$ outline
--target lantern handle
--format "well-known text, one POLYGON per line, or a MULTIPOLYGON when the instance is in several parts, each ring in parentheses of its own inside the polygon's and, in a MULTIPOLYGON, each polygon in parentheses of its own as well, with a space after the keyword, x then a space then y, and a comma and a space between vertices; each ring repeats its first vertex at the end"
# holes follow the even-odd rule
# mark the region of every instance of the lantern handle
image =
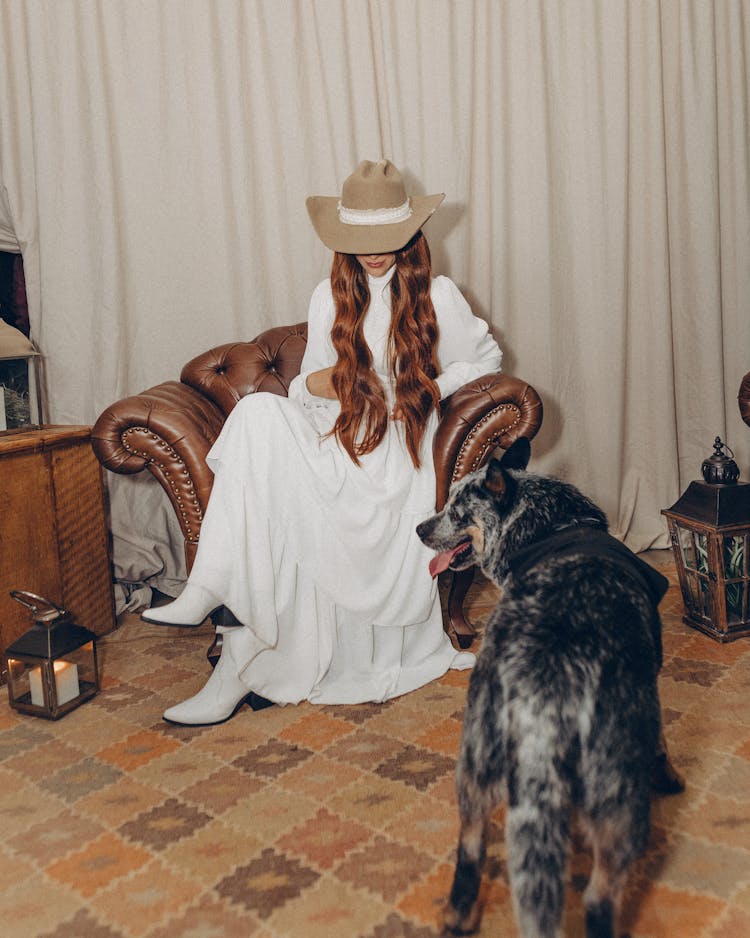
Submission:
POLYGON ((726 450, 731 458, 734 459, 735 454, 727 443, 723 442, 719 436, 716 436, 714 443, 714 456, 724 456, 722 449, 726 450))
POLYGON ((11 597, 31 610, 33 618, 39 622, 47 622, 58 618, 66 614, 66 610, 59 607, 50 601, 38 595, 31 592, 18 590, 10 590, 11 597), (40 608, 46 608, 45 611, 40 612, 40 608))

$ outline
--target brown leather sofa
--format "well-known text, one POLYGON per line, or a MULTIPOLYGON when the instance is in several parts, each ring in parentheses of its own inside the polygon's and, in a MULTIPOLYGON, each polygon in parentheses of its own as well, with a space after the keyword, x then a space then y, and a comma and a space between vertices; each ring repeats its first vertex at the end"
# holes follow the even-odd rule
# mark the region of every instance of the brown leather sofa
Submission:
MULTIPOLYGON (((147 469, 159 480, 171 501, 182 529, 188 572, 195 557, 203 515, 211 492, 213 477, 205 459, 227 416, 242 396, 262 391, 285 395, 293 377, 298 374, 306 343, 307 327, 303 324, 270 328, 251 341, 224 344, 194 358, 183 367, 179 381, 168 381, 112 405, 99 416, 92 431, 93 448, 102 465, 113 472, 131 474, 147 469)), ((443 403, 440 424, 433 444, 437 479, 436 506, 443 506, 451 483, 483 465, 495 447, 507 448, 518 436, 534 437, 542 422, 543 406, 537 393, 530 385, 506 373, 490 374, 467 383, 443 403)), ((454 577, 449 591, 447 632, 457 647, 468 647, 476 634, 462 611, 473 570, 454 577)))

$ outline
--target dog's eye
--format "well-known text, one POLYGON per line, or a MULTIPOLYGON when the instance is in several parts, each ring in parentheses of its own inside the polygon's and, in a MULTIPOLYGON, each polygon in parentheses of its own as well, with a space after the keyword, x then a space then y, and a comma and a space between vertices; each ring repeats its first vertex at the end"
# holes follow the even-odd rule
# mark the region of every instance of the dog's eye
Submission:
POLYGON ((466 527, 470 522, 470 516, 464 511, 452 509, 451 513, 451 519, 454 524, 460 527, 466 527))

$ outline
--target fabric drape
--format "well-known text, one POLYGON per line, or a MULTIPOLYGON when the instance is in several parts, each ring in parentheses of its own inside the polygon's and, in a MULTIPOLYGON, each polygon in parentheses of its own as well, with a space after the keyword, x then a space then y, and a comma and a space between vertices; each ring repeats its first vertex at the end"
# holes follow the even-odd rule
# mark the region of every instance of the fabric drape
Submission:
POLYGON ((605 508, 615 534, 635 550, 668 544, 660 509, 672 504, 721 434, 750 478, 750 438, 737 413, 736 390, 750 363, 750 6, 746 0, 312 0, 250 0, 222 3, 205 0, 0 0, 0 240, 24 253, 32 333, 45 355, 49 414, 54 422, 91 422, 113 400, 176 376, 187 359, 222 342, 252 337, 268 326, 304 320, 310 293, 329 268, 330 256, 314 236, 303 205, 308 194, 334 195, 360 159, 391 158, 416 194, 445 191, 448 199, 426 227, 437 271, 454 279, 506 351, 505 368, 533 383, 545 403, 545 424, 534 446, 533 468, 572 480, 605 508))

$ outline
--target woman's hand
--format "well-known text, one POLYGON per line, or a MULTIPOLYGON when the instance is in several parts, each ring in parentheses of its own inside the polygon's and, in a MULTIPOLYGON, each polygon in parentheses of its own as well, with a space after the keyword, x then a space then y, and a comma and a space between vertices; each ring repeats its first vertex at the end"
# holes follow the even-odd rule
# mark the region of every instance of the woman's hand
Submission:
POLYGON ((337 399, 337 395, 333 387, 332 376, 334 365, 311 373, 307 376, 306 385, 309 392, 315 396, 330 399, 337 399))

